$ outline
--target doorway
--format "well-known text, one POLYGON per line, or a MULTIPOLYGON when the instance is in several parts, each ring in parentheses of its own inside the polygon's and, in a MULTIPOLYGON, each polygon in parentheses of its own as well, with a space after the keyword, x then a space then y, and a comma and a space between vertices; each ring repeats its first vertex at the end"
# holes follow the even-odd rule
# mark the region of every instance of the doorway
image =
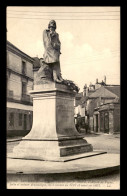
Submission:
POLYGON ((98 115, 96 115, 96 132, 98 132, 98 115))

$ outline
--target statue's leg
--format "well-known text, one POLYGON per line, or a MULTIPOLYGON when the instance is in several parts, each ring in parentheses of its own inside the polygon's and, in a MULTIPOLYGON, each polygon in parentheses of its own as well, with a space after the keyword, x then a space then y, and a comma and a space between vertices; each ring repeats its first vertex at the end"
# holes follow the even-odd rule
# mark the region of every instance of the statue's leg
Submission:
POLYGON ((59 63, 58 62, 54 62, 56 63, 53 63, 53 80, 59 83, 61 83, 61 82, 58 77, 59 75, 59 71, 60 71, 59 67, 59 63))
POLYGON ((60 62, 58 62, 55 64, 56 74, 57 72, 57 77, 62 83, 63 79, 61 73, 60 62))

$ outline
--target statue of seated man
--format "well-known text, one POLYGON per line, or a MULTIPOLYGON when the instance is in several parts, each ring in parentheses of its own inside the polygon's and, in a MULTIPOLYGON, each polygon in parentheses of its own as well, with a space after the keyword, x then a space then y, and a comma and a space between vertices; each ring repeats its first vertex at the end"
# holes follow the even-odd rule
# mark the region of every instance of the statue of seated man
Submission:
POLYGON ((63 82, 63 79, 61 75, 60 62, 60 60, 59 60, 61 52, 60 53, 61 44, 59 38, 59 34, 55 32, 56 28, 56 22, 53 20, 51 20, 48 25, 48 29, 44 30, 43 33, 43 37, 44 49, 45 49, 43 57, 44 63, 48 64, 49 66, 53 71, 53 80, 59 83, 63 82))

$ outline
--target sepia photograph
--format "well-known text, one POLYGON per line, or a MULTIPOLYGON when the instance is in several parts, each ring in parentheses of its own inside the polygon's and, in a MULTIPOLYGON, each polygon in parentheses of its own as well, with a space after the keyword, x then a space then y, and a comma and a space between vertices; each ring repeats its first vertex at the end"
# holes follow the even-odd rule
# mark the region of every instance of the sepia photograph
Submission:
POLYGON ((6 169, 6 189, 64 189, 69 190, 73 189, 78 190, 120 190, 120 85, 120 20, 121 6, 6 6, 6 67, 6 128, 6 160, 7 164, 6 169))

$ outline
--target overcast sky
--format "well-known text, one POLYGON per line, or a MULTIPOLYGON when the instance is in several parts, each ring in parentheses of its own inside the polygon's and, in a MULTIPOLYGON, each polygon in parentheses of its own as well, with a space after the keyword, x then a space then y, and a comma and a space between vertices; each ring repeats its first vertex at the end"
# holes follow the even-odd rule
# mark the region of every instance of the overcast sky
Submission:
POLYGON ((48 24, 51 19, 55 20, 57 24, 56 32, 60 35, 59 36, 61 43, 61 55, 60 59, 62 74, 63 78, 73 80, 79 87, 81 92, 85 84, 89 85, 90 83, 95 84, 97 77, 100 82, 104 79, 104 75, 106 75, 107 84, 120 84, 120 7, 32 7, 20 7, 7 7, 7 40, 9 41, 21 50, 27 54, 32 57, 38 56, 39 58, 43 57, 44 48, 43 45, 42 34, 43 30, 48 28, 48 24))

